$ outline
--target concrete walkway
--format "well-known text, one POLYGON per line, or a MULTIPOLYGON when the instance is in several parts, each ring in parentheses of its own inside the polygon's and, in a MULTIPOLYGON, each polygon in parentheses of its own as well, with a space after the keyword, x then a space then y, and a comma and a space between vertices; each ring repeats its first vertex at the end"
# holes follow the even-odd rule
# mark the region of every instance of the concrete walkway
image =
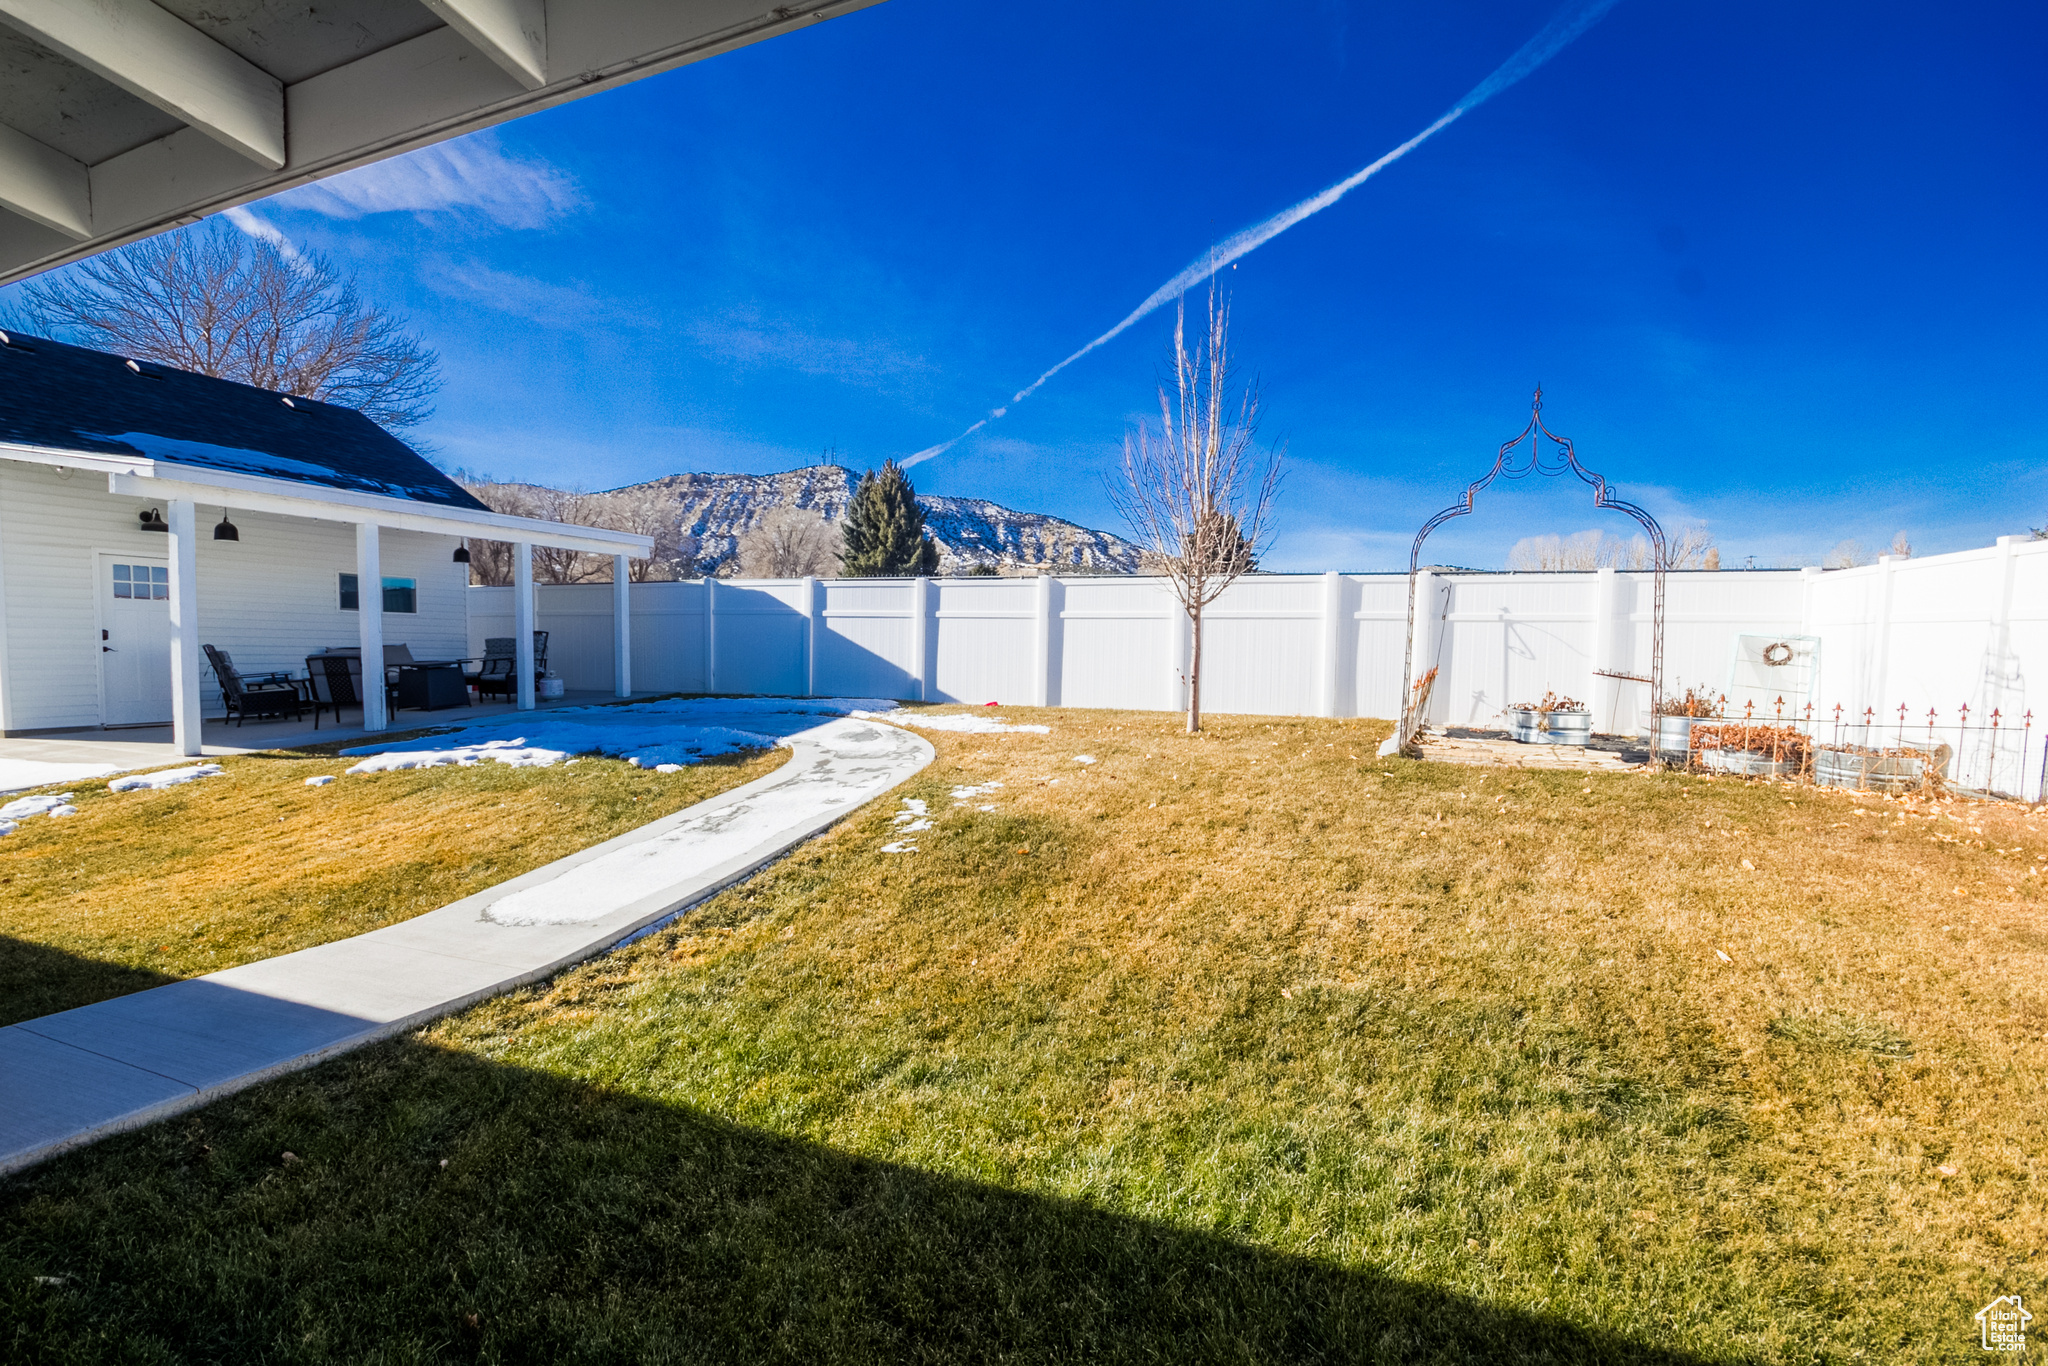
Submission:
POLYGON ((246 1087, 406 1031, 594 955, 738 880, 920 771, 935 758, 930 744, 905 730, 867 720, 749 711, 725 717, 706 711, 703 721, 782 736, 794 755, 773 774, 438 910, 357 937, 0 1028, 0 1174, 16 1171, 108 1135, 193 1109, 246 1087))

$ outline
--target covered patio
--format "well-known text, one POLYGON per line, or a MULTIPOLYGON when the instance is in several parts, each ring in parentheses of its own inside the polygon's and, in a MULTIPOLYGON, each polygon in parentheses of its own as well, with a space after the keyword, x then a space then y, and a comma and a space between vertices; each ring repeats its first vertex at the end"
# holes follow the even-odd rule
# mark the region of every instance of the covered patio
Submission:
POLYGON ((0 335, 0 688, 0 732, 12 738, 76 746, 89 729, 109 744, 167 745, 175 758, 313 728, 311 698, 361 711, 356 732, 373 735, 392 726, 385 668, 400 668, 398 698, 409 706, 462 706, 476 672, 467 614, 470 539, 512 545, 514 628, 490 679, 521 710, 538 702, 533 553, 544 546, 610 557, 614 566, 612 696, 632 695, 628 560, 652 553, 647 535, 498 514, 359 411, 37 338, 0 335), (241 692, 257 703, 231 737, 203 720, 241 692), (129 726, 163 733, 150 739, 120 737, 129 726))

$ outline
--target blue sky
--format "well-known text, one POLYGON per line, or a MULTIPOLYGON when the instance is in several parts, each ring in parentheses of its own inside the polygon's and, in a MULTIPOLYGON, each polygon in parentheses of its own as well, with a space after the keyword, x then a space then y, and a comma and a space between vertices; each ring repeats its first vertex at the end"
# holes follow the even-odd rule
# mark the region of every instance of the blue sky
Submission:
MULTIPOLYGON (((1267 435, 1285 442, 1289 467, 1270 567, 1369 569, 1403 566, 1416 525, 1486 469, 1541 381, 1549 419, 1597 469, 1668 522, 1705 521, 1732 565, 1818 556, 1844 537, 1880 547, 1903 529, 1920 553, 1965 548, 2048 520, 2048 80, 2048 12, 2023 4, 1622 2, 1553 61, 1353 193, 1228 270, 1239 358, 1263 380, 1267 435)), ((369 294, 405 312, 443 356, 447 384, 425 436, 448 464, 599 489, 687 469, 771 471, 835 456, 858 468, 943 442, 1118 319, 1213 242, 1349 174, 1426 126, 1553 17, 1551 0, 1245 5, 1186 0, 991 6, 894 1, 252 208, 258 219, 358 270, 369 294)), ((1149 412, 1172 319, 1162 311, 1072 367, 1005 418, 914 471, 921 491, 978 496, 1118 530, 1103 490, 1126 426, 1149 412)), ((1429 559, 1493 567, 1521 534, 1633 525, 1589 510, 1582 486, 1511 484, 1432 540, 1429 559)))

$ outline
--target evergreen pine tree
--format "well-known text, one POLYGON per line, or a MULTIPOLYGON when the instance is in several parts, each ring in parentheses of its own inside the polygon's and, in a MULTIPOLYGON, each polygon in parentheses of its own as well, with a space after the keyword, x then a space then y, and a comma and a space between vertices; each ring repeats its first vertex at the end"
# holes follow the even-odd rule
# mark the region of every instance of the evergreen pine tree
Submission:
POLYGON ((844 526, 845 552, 841 573, 847 577, 891 577, 930 576, 939 569, 938 547, 924 531, 924 515, 916 500, 914 488, 905 472, 891 460, 878 472, 863 473, 848 508, 844 526))

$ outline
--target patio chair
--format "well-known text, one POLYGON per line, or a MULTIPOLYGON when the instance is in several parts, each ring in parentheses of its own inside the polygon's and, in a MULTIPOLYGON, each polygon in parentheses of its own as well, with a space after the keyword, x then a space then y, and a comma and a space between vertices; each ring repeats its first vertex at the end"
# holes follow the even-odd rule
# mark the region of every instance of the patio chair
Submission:
POLYGON ((233 662, 231 654, 211 646, 204 646, 211 664, 218 670, 223 665, 236 672, 245 687, 258 687, 296 682, 287 671, 272 671, 260 674, 243 673, 233 662))
POLYGON ((359 659, 336 653, 308 656, 306 662, 313 700, 315 729, 322 709, 332 709, 337 725, 341 724, 341 709, 346 706, 361 707, 362 703, 358 682, 359 659))
MULTIPOLYGON (((203 645, 220 685, 226 717, 235 719, 238 729, 248 717, 282 716, 288 713, 296 720, 303 718, 304 701, 296 683, 289 681, 260 683, 245 682, 228 657, 210 645, 203 645)), ((272 675, 276 679, 283 679, 283 675, 272 675)))
MULTIPOLYGON (((517 698, 516 637, 492 637, 486 639, 484 656, 476 673, 468 675, 470 683, 475 686, 480 697, 496 695, 517 698)), ((537 676, 546 673, 547 631, 534 631, 535 672, 537 676)))

